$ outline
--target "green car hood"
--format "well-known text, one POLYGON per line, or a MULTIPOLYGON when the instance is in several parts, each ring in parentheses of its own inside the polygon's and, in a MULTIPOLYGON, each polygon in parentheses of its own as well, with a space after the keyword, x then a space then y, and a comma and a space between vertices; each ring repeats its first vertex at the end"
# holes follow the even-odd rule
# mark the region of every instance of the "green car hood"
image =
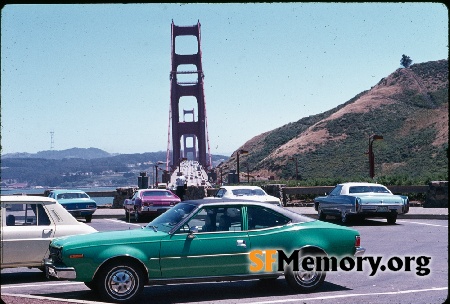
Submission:
POLYGON ((66 249, 71 249, 89 247, 98 246, 113 245, 137 243, 143 242, 156 241, 168 235, 166 232, 156 232, 151 229, 134 229, 132 230, 97 232, 91 233, 89 234, 68 236, 54 239, 51 244, 56 247, 63 247, 66 249))

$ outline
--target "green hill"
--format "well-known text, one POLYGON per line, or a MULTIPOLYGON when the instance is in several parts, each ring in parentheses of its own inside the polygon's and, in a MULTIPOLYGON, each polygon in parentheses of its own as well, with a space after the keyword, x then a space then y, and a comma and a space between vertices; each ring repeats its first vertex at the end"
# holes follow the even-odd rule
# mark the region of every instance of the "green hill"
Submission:
MULTIPOLYGON (((248 150, 249 154, 240 156, 241 172, 246 171, 248 162, 250 175, 256 179, 267 179, 270 175, 277 179, 294 179, 296 172, 294 158, 298 160, 298 172, 303 180, 320 179, 343 180, 356 180, 367 179, 369 175, 368 148, 370 135, 382 135, 385 139, 374 141, 373 146, 375 157, 375 177, 380 179, 405 179, 425 181, 433 179, 448 179, 448 60, 441 60, 413 65, 408 68, 401 68, 379 82, 369 90, 361 93, 338 107, 323 113, 301 119, 255 137, 238 149, 248 150)), ((236 168, 236 152, 222 165, 223 172, 236 168)))

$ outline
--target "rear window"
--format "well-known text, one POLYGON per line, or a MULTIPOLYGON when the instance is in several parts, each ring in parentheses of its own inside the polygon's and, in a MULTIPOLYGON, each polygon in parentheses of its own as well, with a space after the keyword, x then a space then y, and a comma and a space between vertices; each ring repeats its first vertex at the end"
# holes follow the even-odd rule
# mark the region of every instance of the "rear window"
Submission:
POLYGON ((349 188, 349 193, 390 193, 386 188, 379 186, 353 186, 349 188))
POLYGON ((148 192, 143 192, 142 196, 145 197, 170 197, 173 195, 170 192, 166 191, 146 191, 148 192))
POLYGON ((237 196, 262 196, 266 194, 260 189, 235 189, 231 191, 233 192, 232 193, 237 196))
POLYGON ((87 194, 85 193, 81 193, 82 192, 78 193, 61 193, 57 195, 57 199, 68 199, 85 198, 89 198, 87 194))

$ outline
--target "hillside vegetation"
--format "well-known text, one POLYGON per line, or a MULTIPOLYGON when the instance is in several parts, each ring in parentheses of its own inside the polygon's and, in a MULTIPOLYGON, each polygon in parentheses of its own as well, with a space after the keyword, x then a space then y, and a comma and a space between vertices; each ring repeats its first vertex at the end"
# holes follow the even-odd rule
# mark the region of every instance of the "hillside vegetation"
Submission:
MULTIPOLYGON (((276 179, 295 180, 296 171, 294 158, 298 160, 298 171, 302 181, 324 179, 333 181, 364 180, 369 177, 369 163, 367 153, 370 135, 382 135, 385 139, 374 141, 373 146, 375 157, 375 178, 397 183, 402 179, 417 183, 448 178, 448 60, 442 60, 412 65, 408 68, 402 68, 382 79, 371 89, 363 92, 338 107, 317 115, 306 117, 255 137, 245 143, 240 149, 248 150, 249 154, 240 156, 241 172, 246 171, 248 162, 251 177, 257 179, 267 179, 270 175, 276 179)), ((223 172, 236 168, 236 153, 222 166, 223 172)))

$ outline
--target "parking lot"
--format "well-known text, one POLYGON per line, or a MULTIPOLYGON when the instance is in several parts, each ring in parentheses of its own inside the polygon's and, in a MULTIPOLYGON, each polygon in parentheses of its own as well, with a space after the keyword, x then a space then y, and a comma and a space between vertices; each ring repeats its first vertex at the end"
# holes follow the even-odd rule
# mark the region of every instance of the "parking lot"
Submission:
MULTIPOLYGON (((256 280, 240 282, 224 282, 155 286, 145 287, 140 303, 148 303, 149 299, 154 303, 313 303, 443 303, 448 296, 448 220, 413 218, 398 219, 396 225, 388 225, 385 220, 375 219, 347 225, 358 230, 361 234, 362 246, 366 248, 365 256, 380 257, 380 265, 386 266, 384 272, 380 266, 374 275, 367 260, 362 270, 343 271, 343 270, 329 272, 322 288, 310 294, 298 294, 293 292, 282 277, 269 283, 256 280), (429 259, 429 264, 420 266, 419 259, 421 257, 429 259), (428 274, 421 273, 418 268, 430 270, 428 274)), ((6 303, 98 303, 99 298, 82 283, 65 281, 47 280, 41 271, 35 269, 19 268, 2 270, 1 275, 2 284, 1 288, 2 300, 6 303)), ((131 229, 138 229, 143 223, 126 222, 123 218, 106 218, 93 218, 90 225, 100 231, 131 229)), ((339 220, 328 220, 339 224, 339 220)))

